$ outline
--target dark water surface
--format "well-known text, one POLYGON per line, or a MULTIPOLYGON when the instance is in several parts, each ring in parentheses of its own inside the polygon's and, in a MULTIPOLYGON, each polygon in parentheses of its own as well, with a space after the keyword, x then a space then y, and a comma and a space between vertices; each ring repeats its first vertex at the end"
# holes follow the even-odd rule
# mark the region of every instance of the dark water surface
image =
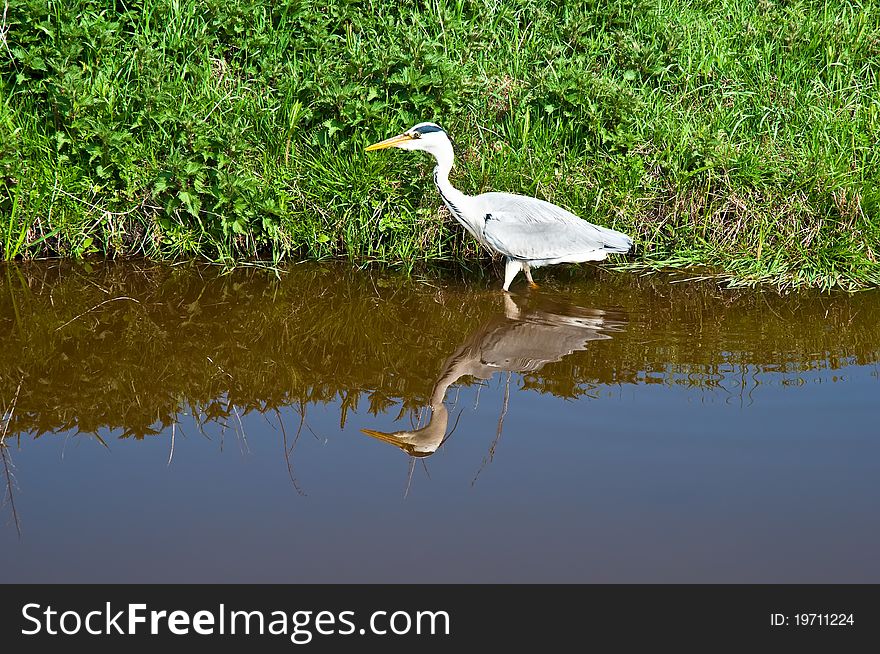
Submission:
POLYGON ((408 277, 335 265, 294 265, 278 279, 266 270, 128 264, 34 264, 0 267, 0 426, 5 502, 0 513, 1 581, 409 581, 880 582, 880 430, 878 426, 880 294, 836 295, 745 292, 582 267, 545 275, 542 289, 503 295, 495 278, 408 277))

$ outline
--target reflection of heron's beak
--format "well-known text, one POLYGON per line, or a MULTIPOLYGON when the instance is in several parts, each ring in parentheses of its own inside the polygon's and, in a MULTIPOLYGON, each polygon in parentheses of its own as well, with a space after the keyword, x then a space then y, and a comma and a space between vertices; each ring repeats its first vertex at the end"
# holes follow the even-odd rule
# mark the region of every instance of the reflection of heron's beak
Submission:
POLYGON ((414 137, 406 133, 401 134, 371 145, 366 148, 365 151, 370 151, 384 149, 397 146, 399 144, 410 140, 414 137))
POLYGON ((367 435, 387 443, 389 443, 402 448, 410 445, 408 442, 398 438, 392 434, 370 429, 364 428, 360 431, 367 435))
MULTIPOLYGON (((418 451, 412 442, 397 437, 393 434, 364 428, 360 430, 365 434, 379 440, 393 445, 404 451, 410 456, 420 458, 429 456, 435 452, 432 451, 418 451)), ((411 432, 402 432, 411 434, 411 432)))

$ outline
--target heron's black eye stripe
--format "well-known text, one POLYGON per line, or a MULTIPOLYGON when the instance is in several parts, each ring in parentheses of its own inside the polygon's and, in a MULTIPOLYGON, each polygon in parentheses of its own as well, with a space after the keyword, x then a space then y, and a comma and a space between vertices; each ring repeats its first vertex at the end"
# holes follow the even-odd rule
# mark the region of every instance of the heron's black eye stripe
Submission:
POLYGON ((418 128, 415 131, 416 134, 424 134, 436 132, 440 132, 445 131, 438 126, 434 125, 426 125, 418 128))

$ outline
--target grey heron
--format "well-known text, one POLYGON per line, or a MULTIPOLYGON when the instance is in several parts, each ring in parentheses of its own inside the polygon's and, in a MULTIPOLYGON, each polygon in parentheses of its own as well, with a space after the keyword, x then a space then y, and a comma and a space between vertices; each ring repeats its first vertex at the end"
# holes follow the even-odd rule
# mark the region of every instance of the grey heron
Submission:
POLYGON ((506 258, 504 290, 508 291, 511 283, 521 270, 531 286, 536 287, 530 269, 552 264, 604 260, 609 253, 629 253, 634 245, 630 237, 620 232, 593 224, 552 203, 532 197, 502 192, 489 192, 474 196, 466 195, 453 187, 448 178, 454 162, 453 146, 447 133, 435 123, 423 122, 398 135, 368 146, 366 152, 394 147, 406 150, 421 150, 434 155, 437 164, 433 174, 435 184, 445 204, 455 219, 488 250, 499 253, 506 258))

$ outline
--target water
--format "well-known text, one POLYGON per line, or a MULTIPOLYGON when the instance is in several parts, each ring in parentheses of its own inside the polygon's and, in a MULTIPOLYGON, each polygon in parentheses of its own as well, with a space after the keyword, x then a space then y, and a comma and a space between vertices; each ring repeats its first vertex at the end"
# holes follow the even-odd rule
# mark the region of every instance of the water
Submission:
POLYGON ((712 285, 576 268, 545 273, 540 290, 503 295, 495 278, 433 274, 413 278, 334 265, 297 265, 278 278, 265 270, 152 265, 35 263, 0 268, 0 405, 6 418, 2 473, 8 496, 0 514, 1 581, 151 582, 155 581, 356 582, 500 581, 673 582, 879 582, 880 449, 877 422, 880 294, 833 295, 720 290, 712 285))

